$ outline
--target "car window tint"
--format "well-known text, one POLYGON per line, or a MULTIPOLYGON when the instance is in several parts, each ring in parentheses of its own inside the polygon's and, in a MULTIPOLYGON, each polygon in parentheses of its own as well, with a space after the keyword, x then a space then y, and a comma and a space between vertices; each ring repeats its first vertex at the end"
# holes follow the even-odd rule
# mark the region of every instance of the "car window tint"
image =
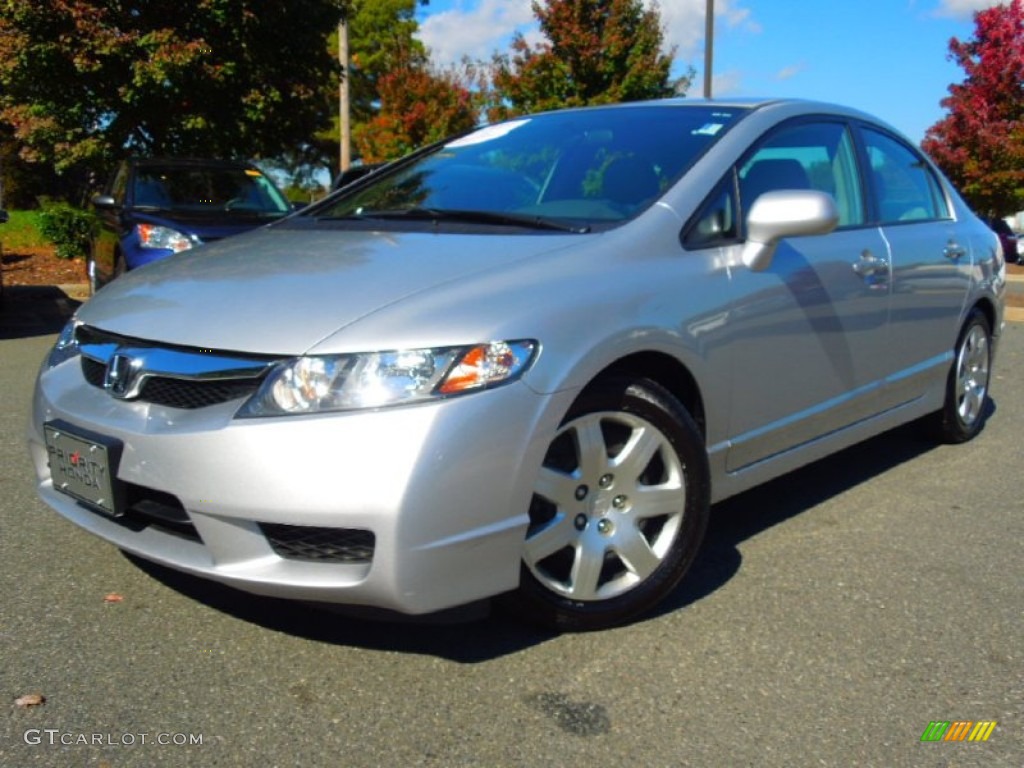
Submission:
POLYGON ((856 165, 852 140, 845 124, 837 122, 801 122, 772 132, 739 167, 739 186, 743 211, 749 211, 757 197, 767 191, 796 189, 801 190, 812 189, 828 193, 835 199, 839 216, 839 226, 856 226, 864 223, 863 195, 856 165))
POLYGON ((907 145, 888 135, 865 127, 862 132, 870 165, 870 172, 879 218, 882 223, 893 223, 948 218, 949 211, 940 186, 931 169, 921 156, 907 145))

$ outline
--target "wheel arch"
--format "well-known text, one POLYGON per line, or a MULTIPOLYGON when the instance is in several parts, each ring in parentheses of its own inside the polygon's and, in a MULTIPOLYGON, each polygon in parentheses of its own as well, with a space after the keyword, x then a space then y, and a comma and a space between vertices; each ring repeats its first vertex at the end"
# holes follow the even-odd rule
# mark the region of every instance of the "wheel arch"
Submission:
POLYGON ((686 409, 700 430, 702 437, 707 438, 706 414, 703 397, 696 379, 688 367, 676 358, 666 353, 655 351, 643 351, 630 354, 613 362, 598 372, 587 386, 610 377, 629 377, 650 379, 669 391, 686 409))
POLYGON ((994 303, 988 297, 981 297, 967 310, 961 323, 961 329, 975 309, 979 310, 985 317, 988 322, 990 330, 993 336, 998 336, 1000 330, 997 324, 997 309, 994 303))

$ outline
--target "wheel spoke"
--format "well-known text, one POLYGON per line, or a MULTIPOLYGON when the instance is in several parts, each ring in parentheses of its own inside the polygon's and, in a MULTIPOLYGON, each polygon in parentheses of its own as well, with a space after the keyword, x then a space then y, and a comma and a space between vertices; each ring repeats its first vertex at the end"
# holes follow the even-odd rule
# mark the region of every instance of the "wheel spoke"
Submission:
POLYGON ((535 488, 536 493, 561 508, 570 508, 576 503, 575 492, 580 482, 571 476, 542 466, 535 488))
POLYGON ((571 595, 574 599, 584 600, 593 599, 597 596, 598 583, 604 562, 604 551, 594 550, 581 545, 576 551, 576 556, 572 567, 569 590, 571 595))
POLYGON ((616 543, 616 552, 628 569, 641 580, 650 575, 661 563, 661 559, 652 549, 650 544, 638 529, 630 527, 630 534, 619 537, 616 543))
POLYGON ((528 564, 535 564, 558 551, 574 543, 578 536, 571 517, 560 513, 550 522, 526 538, 524 556, 528 564))
POLYGON ((656 453, 661 448, 664 439, 660 433, 647 426, 639 426, 634 428, 629 440, 612 462, 618 472, 626 474, 631 478, 638 477, 647 467, 656 453))
POLYGON ((682 514, 685 496, 681 482, 671 484, 654 487, 639 486, 634 493, 634 515, 639 520, 667 515, 672 516, 682 514))
POLYGON ((608 463, 606 446, 599 418, 593 417, 581 421, 575 426, 580 473, 582 477, 587 478, 596 477, 602 474, 608 463))

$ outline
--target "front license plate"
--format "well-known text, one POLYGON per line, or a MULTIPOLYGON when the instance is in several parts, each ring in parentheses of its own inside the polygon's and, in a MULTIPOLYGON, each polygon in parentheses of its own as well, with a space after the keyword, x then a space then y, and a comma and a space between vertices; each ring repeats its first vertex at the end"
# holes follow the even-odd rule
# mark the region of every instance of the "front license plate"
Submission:
POLYGON ((70 432, 58 424, 44 424, 44 435, 49 457, 49 462, 54 488, 111 516, 118 516, 121 512, 117 500, 118 483, 113 476, 113 455, 119 445, 116 441, 70 432))

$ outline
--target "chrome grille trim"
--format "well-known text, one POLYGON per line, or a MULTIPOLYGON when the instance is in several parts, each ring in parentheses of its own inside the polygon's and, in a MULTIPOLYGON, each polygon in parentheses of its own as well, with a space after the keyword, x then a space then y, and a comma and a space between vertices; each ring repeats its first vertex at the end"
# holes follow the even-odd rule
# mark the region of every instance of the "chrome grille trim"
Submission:
POLYGON ((265 375, 281 358, 266 356, 247 356, 210 350, 171 346, 111 334, 82 325, 75 334, 82 357, 82 372, 89 384, 106 389, 111 395, 120 399, 135 400, 188 409, 205 407, 245 396, 254 392, 265 375), (121 365, 128 360, 130 365, 121 365))

